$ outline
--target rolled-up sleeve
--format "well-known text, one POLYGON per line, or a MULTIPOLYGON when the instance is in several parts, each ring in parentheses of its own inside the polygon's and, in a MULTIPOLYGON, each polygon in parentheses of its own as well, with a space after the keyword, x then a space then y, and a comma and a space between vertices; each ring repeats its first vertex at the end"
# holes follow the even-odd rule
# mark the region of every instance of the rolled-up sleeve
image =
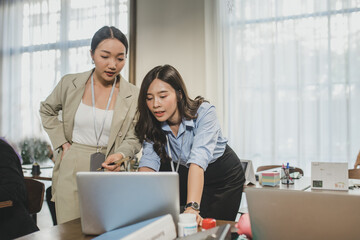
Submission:
MULTIPOLYGON (((220 132, 220 125, 217 120, 215 108, 213 105, 208 108, 202 109, 204 111, 199 111, 199 114, 195 124, 193 145, 192 146, 191 151, 187 165, 189 167, 191 163, 197 164, 205 171, 208 165, 214 158, 214 152, 220 132)), ((204 103, 201 107, 206 106, 204 103)))
POLYGON ((40 103, 40 115, 42 122, 43 127, 49 136, 54 149, 58 149, 63 144, 67 142, 67 140, 65 136, 63 123, 58 119, 59 112, 63 107, 62 91, 63 93, 62 85, 64 81, 65 76, 57 85, 51 94, 47 98, 46 100, 40 103))
POLYGON ((156 171, 159 171, 160 167, 160 158, 154 150, 153 147, 153 143, 151 143, 144 141, 143 143, 143 147, 142 156, 139 162, 139 168, 142 167, 148 167, 156 171))

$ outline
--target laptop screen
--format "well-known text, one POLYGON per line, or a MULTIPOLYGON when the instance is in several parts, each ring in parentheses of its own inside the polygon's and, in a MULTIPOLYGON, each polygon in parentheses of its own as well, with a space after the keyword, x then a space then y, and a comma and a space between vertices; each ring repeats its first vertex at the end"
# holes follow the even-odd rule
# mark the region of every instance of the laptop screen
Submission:
POLYGON ((87 234, 99 234, 121 227, 136 223, 145 220, 167 214, 171 214, 173 218, 174 222, 178 222, 178 216, 180 212, 179 195, 179 178, 176 172, 103 172, 77 172, 77 179, 78 191, 82 231, 87 234))
POLYGON ((360 196, 343 193, 316 192, 312 192, 285 190, 245 188, 251 225, 252 232, 254 239, 290 239, 294 240, 307 239, 359 239, 360 233, 360 229, 358 226, 360 222, 360 207, 359 209, 360 196))
POLYGON ((241 161, 242 167, 245 174, 247 168, 248 162, 241 161))

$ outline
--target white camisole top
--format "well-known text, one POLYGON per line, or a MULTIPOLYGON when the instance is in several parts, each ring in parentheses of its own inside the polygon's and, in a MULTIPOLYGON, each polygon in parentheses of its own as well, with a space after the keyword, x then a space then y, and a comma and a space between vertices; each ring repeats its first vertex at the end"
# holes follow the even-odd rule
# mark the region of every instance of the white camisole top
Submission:
MULTIPOLYGON (((92 107, 85 104, 81 101, 79 106, 75 115, 74 126, 72 140, 74 142, 87 145, 95 146, 97 145, 95 133, 94 128, 94 120, 92 107)), ((104 117, 106 117, 102 134, 99 141, 99 146, 107 146, 109 138, 113 114, 114 110, 108 110, 106 114, 106 110, 95 108, 96 120, 96 132, 99 136, 100 132, 102 123, 104 117)))

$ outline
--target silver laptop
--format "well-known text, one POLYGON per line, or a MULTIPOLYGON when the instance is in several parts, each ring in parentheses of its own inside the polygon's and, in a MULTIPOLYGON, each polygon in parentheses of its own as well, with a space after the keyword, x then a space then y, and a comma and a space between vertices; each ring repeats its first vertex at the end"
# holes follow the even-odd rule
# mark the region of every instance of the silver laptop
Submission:
POLYGON ((325 239, 329 240, 334 239, 360 239, 360 196, 352 195, 345 193, 321 193, 298 191, 265 189, 245 188, 253 237, 253 239, 265 239, 269 240, 276 239, 289 239, 293 240, 308 239, 325 239))
POLYGON ((175 223, 177 223, 180 211, 179 194, 179 178, 177 173, 169 172, 145 172, 147 173, 140 172, 77 172, 77 179, 82 230, 86 234, 100 234, 114 229, 132 224, 148 219, 167 214, 171 214, 175 223))

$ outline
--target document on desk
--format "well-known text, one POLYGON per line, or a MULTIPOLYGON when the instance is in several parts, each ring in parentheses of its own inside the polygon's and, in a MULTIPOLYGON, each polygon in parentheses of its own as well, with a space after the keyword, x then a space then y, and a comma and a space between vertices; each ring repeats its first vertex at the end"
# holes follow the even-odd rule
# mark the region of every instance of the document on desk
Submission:
POLYGON ((311 162, 311 185, 312 189, 318 189, 337 190, 348 191, 348 163, 344 162, 311 162))
POLYGON ((100 240, 112 240, 116 239, 129 240, 136 240, 140 239, 144 240, 157 239, 175 239, 177 235, 176 232, 175 224, 171 215, 169 214, 154 218, 124 227, 110 231, 100 235, 93 239, 100 240))

